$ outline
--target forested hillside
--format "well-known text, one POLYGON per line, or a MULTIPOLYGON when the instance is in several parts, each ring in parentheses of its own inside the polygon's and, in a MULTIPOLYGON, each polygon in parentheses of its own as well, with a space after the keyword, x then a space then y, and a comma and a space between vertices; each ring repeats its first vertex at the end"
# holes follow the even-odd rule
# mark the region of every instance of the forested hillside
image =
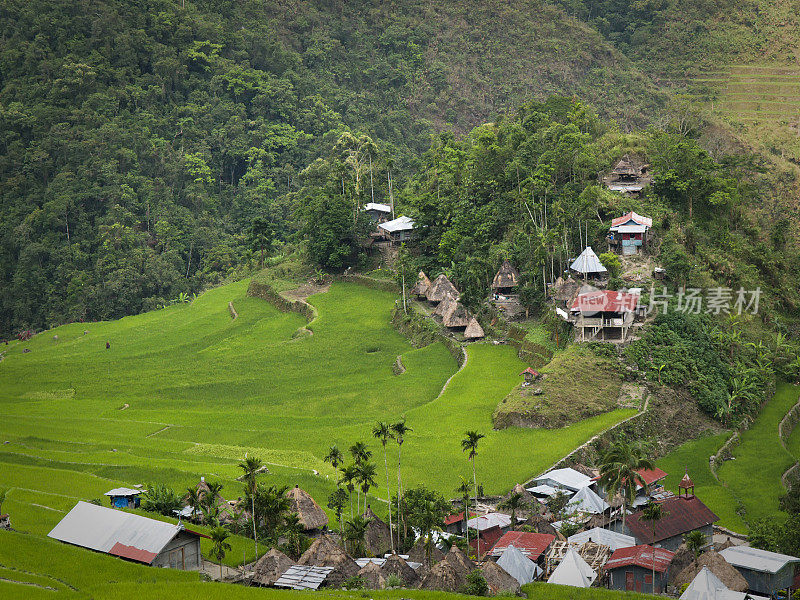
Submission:
POLYGON ((287 241, 300 229, 301 211, 283 201, 286 191, 300 188, 303 169, 331 147, 345 128, 368 134, 381 149, 379 188, 385 188, 387 162, 393 166, 400 185, 435 130, 449 127, 461 133, 533 96, 555 93, 580 94, 625 127, 643 125, 665 102, 640 73, 595 31, 552 6, 537 2, 432 4, 409 0, 388 6, 381 3, 136 2, 28 2, 5 0, 0 6, 0 325, 3 335, 22 328, 41 328, 64 321, 112 318, 155 307, 224 277, 265 241, 287 241))

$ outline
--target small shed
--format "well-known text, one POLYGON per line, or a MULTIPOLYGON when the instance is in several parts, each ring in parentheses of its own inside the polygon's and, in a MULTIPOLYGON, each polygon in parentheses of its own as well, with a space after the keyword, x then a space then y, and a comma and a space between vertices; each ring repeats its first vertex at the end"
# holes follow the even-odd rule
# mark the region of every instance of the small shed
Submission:
POLYGON ((444 319, 444 317, 455 309, 457 305, 456 297, 448 293, 442 301, 438 303, 438 304, 433 311, 433 315, 441 317, 444 319))
POLYGON ((331 567, 322 567, 302 565, 292 565, 272 584, 276 587, 298 590, 316 590, 327 583, 327 579, 335 570, 331 567))
POLYGON ((609 586, 612 589, 658 594, 664 591, 669 575, 669 568, 675 553, 668 550, 647 545, 639 545, 633 547, 620 549, 614 552, 603 568, 610 574, 609 586), (653 570, 655 570, 655 582, 653 578, 653 570))
POLYGON ((110 498, 111 505, 117 508, 138 508, 140 505, 140 500, 141 490, 122 487, 110 490, 104 494, 104 495, 110 498))
POLYGON ((520 376, 524 376, 525 383, 529 384, 534 382, 540 377, 540 373, 532 368, 533 367, 528 367, 518 375, 520 376))
POLYGON ((516 579, 520 585, 525 585, 532 582, 542 574, 543 570, 535 562, 530 559, 513 545, 508 545, 497 560, 497 564, 516 579))
POLYGON ((440 274, 433 282, 430 286, 426 294, 427 300, 432 303, 438 303, 443 301, 449 295, 456 299, 460 298, 460 294, 457 289, 444 274, 440 274))
POLYGON ((378 223, 386 221, 391 216, 392 210, 390 205, 379 203, 369 202, 364 207, 364 212, 370 217, 373 222, 378 223))
POLYGON ((358 571, 357 575, 363 579, 365 587, 368 589, 377 590, 384 589, 386 582, 386 580, 380 566, 373 562, 368 562, 358 571))
POLYGON ((750 591, 759 594, 773 596, 779 591, 789 589, 793 584, 795 566, 800 563, 800 558, 750 547, 743 546, 732 546, 723 550, 719 554, 741 574, 747 582, 750 591))
MULTIPOLYGON (((577 492, 582 488, 592 485, 592 478, 574 469, 567 467, 549 471, 531 481, 536 486, 546 485, 557 489, 562 488, 567 491, 577 492)), ((531 492, 533 488, 525 488, 531 492)))
POLYGON ((420 271, 418 275, 417 281, 411 291, 412 294, 414 294, 420 298, 425 297, 431 285, 431 282, 427 276, 423 271, 420 271))
MULTIPOLYGON (((403 583, 403 585, 409 587, 417 582, 418 576, 415 570, 409 564, 406 560, 397 554, 393 554, 387 558, 381 568, 381 569, 386 580, 393 575, 399 578, 403 583)), ((443 558, 442 552, 436 549, 440 555, 440 559, 443 558)))
MULTIPOLYGON (((746 592, 749 588, 748 583, 740 573, 717 552, 712 549, 707 551, 677 574, 671 582, 676 588, 692 583, 703 570, 708 570, 730 590, 741 592, 746 592)), ((675 566, 675 561, 673 561, 673 569, 675 566)))
POLYGON ((570 264, 570 269, 580 275, 585 279, 590 278, 605 278, 608 272, 607 268, 603 265, 596 254, 590 246, 587 246, 583 252, 570 264))
POLYGON ((325 512, 307 492, 296 486, 287 491, 286 496, 289 500, 291 504, 291 512, 297 513, 300 522, 306 531, 321 530, 327 527, 328 521, 328 517, 325 512))
POLYGON ((328 535, 323 534, 316 538, 309 548, 298 560, 298 564, 304 566, 331 567, 334 569, 326 576, 326 585, 339 586, 347 579, 356 575, 360 568, 353 558, 328 535))
POLYGON ((513 266, 509 260, 504 260, 497 273, 495 275, 491 287, 495 294, 501 294, 505 295, 512 294, 514 290, 520 283, 520 275, 517 269, 513 266))
POLYGON ((745 592, 732 590, 728 587, 707 567, 703 567, 691 581, 688 586, 678 600, 745 600, 749 597, 745 592))
POLYGON ((378 228, 390 242, 393 245, 399 245, 406 241, 410 240, 413 234, 414 226, 414 221, 410 217, 404 216, 399 217, 399 218, 379 224, 378 228))
POLYGON ((470 340, 475 340, 485 338, 485 333, 478 320, 473 316, 466 328, 464 334, 465 339, 470 340))

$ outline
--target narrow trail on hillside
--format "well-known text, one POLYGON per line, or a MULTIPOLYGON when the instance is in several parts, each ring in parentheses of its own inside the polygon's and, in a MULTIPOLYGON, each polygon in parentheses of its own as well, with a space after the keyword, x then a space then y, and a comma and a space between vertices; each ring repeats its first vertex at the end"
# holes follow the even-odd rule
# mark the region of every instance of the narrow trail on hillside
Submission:
POLYGON ((234 307, 233 302, 229 300, 228 306, 230 314, 231 314, 232 320, 236 320, 238 318, 238 314, 234 307))
POLYGON ((436 399, 440 398, 446 390, 452 379, 466 367, 468 362, 469 356, 465 348, 461 348, 464 357, 464 361, 457 371, 447 379, 438 395, 437 395, 436 399))
POLYGON ((167 425, 157 431, 147 435, 145 437, 149 438, 157 435, 170 428, 171 426, 172 425, 167 425))
MULTIPOLYGON (((800 423, 800 396, 797 403, 787 412, 778 425, 778 434, 779 440, 783 448, 791 455, 786 443, 786 440, 800 423)), ((781 476, 781 481, 784 487, 788 490, 790 489, 790 481, 800 479, 800 457, 792 455, 795 461, 781 476)))

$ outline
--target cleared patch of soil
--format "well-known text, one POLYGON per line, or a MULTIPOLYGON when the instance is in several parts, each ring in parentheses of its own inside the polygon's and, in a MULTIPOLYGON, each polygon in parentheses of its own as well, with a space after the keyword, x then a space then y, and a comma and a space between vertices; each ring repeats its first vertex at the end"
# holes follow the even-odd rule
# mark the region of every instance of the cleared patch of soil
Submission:
POLYGON ((292 290, 281 292, 281 295, 291 300, 300 301, 305 302, 308 297, 315 294, 327 292, 330 287, 330 283, 326 283, 321 285, 312 282, 308 282, 292 290))

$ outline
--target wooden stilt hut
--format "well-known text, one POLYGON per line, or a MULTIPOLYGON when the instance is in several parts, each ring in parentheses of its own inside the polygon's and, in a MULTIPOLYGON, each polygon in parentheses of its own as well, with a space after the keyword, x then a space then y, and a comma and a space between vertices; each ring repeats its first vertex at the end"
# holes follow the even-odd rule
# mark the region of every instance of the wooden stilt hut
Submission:
POLYGON ((421 270, 418 275, 417 281, 411 291, 411 293, 416 295, 420 298, 425 297, 432 284, 426 274, 421 270))
POLYGON ((494 277, 491 287, 494 293, 505 295, 513 294, 515 289, 520 283, 520 275, 517 269, 513 266, 509 260, 504 260, 500 268, 494 277))
POLYGON ((319 506, 309 494, 297 486, 287 491, 286 496, 290 501, 291 505, 290 512, 296 512, 300 522, 306 531, 320 530, 326 527, 328 523, 328 517, 324 510, 319 506))
POLYGON ((485 335, 484 331, 475 317, 473 317, 470 321, 465 330, 464 335, 465 339, 471 340, 482 339, 485 335))
POLYGON ((433 315, 442 317, 443 318, 449 313, 456 308, 457 302, 456 298, 452 295, 448 294, 436 307, 433 312, 433 315))
POLYGON ((300 558, 297 564, 307 566, 333 567, 334 571, 327 576, 325 583, 331 587, 340 587, 345 580, 356 575, 360 569, 354 559, 347 554, 340 546, 333 541, 329 535, 322 535, 316 539, 305 553, 300 558))
POLYGON ((430 286, 426 294, 427 300, 432 303, 438 303, 443 301, 449 293, 452 297, 456 299, 460 298, 460 293, 444 274, 440 274, 433 282, 430 286))
POLYGON ((454 308, 443 316, 443 325, 449 328, 466 328, 470 322, 471 316, 465 307, 460 303, 456 303, 454 308))

